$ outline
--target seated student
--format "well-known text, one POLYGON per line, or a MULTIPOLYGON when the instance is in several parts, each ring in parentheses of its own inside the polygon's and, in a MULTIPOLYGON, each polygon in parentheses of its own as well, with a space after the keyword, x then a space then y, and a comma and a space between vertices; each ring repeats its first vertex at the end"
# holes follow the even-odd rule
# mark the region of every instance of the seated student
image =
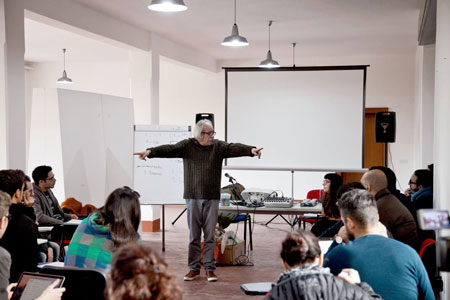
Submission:
POLYGON ((301 230, 294 233, 289 233, 283 242, 281 252, 282 263, 286 271, 281 273, 275 285, 274 285, 266 298, 267 300, 278 299, 353 299, 382 299, 372 289, 368 284, 360 282, 358 272, 351 269, 346 269, 337 277, 330 273, 329 269, 322 268, 322 261, 321 250, 317 239, 312 233, 301 230))
POLYGON ((177 300, 182 298, 182 293, 176 282, 175 278, 167 272, 167 265, 149 246, 130 243, 119 248, 114 256, 111 266, 111 274, 107 289, 110 300, 167 300, 177 300))
POLYGON ((38 234, 37 227, 33 220, 29 217, 29 210, 22 204, 25 176, 23 172, 19 170, 2 170, 0 173, 0 189, 10 195, 11 199, 11 205, 9 211, 11 218, 7 229, 4 235, 0 241, 0 245, 7 250, 11 255, 11 261, 10 282, 16 282, 24 271, 33 272, 37 270, 38 256, 38 249, 37 240, 38 234))
MULTIPOLYGON (((16 283, 9 284, 10 271, 11 263, 11 257, 8 251, 7 251, 2 247, 0 245, 0 300, 6 300, 12 297, 12 289, 18 284, 16 283)), ((2 238, 8 226, 9 218, 9 210, 11 203, 11 197, 6 193, 0 190, 0 239, 2 238)), ((62 294, 65 290, 65 288, 53 288, 59 282, 55 282, 55 283, 47 288, 36 300, 57 300, 61 299, 62 294)))
POLYGON ((408 209, 416 222, 417 222, 416 217, 416 210, 408 197, 399 190, 397 189, 396 185, 397 179, 395 174, 390 168, 383 166, 373 166, 368 170, 373 170, 377 169, 382 171, 385 175, 387 179, 387 188, 390 192, 393 195, 408 209))
MULTIPOLYGON (((364 186, 359 182, 351 182, 343 185, 339 188, 336 194, 336 198, 339 200, 343 194, 351 190, 357 189, 361 189, 364 190, 364 186)), ((336 236, 343 225, 342 219, 338 221, 338 222, 324 231, 319 235, 319 238, 323 238, 332 237, 336 236)))
POLYGON ((324 176, 323 186, 324 188, 324 193, 321 200, 322 204, 322 213, 323 219, 319 220, 317 223, 312 226, 311 231, 313 233, 317 236, 320 236, 322 232, 326 230, 330 227, 337 223, 340 219, 339 211, 336 204, 337 200, 336 195, 337 191, 342 184, 342 180, 341 176, 335 173, 329 173, 324 176))
POLYGON ((39 225, 60 225, 71 219, 77 219, 77 216, 73 214, 68 214, 64 213, 52 191, 55 185, 56 181, 55 175, 50 166, 38 166, 33 170, 32 175, 34 182, 33 186, 35 195, 35 201, 34 208, 39 225))
POLYGON ((65 261, 65 266, 72 266, 86 268, 99 268, 109 271, 112 254, 115 250, 123 244, 130 242, 135 242, 139 240, 137 231, 140 223, 141 213, 140 211, 139 194, 128 187, 115 189, 106 200, 105 205, 93 213, 83 220, 76 230, 69 245, 65 261))
POLYGON ((409 211, 387 188, 387 179, 384 173, 380 170, 370 170, 363 175, 361 182, 369 192, 373 195, 377 205, 379 217, 379 221, 385 225, 388 231, 392 233, 394 239, 398 240, 416 249, 419 249, 419 240, 417 232, 417 226, 412 215, 409 211))
POLYGON ((383 299, 400 300, 415 300, 420 299, 431 300, 435 298, 428 276, 421 260, 414 249, 403 243, 380 235, 378 225, 378 209, 373 195, 366 190, 353 190, 344 194, 339 200, 338 204, 344 224, 345 231, 350 241, 339 245, 328 251, 325 257, 324 266, 329 268, 333 274, 338 274, 345 268, 352 268, 357 270, 361 276, 361 280, 367 282, 383 299))

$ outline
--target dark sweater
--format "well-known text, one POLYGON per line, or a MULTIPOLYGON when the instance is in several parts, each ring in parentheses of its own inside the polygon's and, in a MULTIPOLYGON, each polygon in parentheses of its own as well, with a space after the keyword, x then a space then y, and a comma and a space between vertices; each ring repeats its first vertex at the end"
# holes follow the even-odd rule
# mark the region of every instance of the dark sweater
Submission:
POLYGON ((416 250, 420 246, 419 243, 416 224, 413 217, 409 211, 395 196, 390 193, 388 189, 382 189, 375 196, 376 201, 379 214, 379 219, 382 224, 386 226, 387 230, 393 234, 393 238, 411 246, 416 250))
POLYGON ((254 147, 237 143, 228 143, 215 139, 213 144, 209 146, 201 146, 195 138, 189 138, 172 145, 166 145, 150 148, 151 152, 148 158, 183 158, 184 176, 184 199, 202 199, 207 200, 216 199, 220 199, 220 188, 223 159, 228 158, 246 156, 253 156, 251 151, 254 147))
POLYGON ((4 235, 0 241, 0 245, 10 253, 12 262, 11 267, 10 282, 17 282, 23 271, 27 271, 32 272, 37 271, 38 255, 38 247, 37 242, 38 232, 36 224, 26 215, 27 208, 20 204, 12 204, 10 207, 10 215, 12 216, 4 235))

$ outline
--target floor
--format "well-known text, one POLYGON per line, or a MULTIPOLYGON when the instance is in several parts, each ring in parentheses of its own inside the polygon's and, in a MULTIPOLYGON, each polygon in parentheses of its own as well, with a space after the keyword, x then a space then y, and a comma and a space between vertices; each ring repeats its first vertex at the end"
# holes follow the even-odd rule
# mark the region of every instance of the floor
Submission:
MULTIPOLYGON (((253 243, 253 251, 249 252, 248 259, 254 265, 242 266, 218 266, 216 271, 219 281, 215 282, 207 282, 206 277, 203 270, 200 278, 190 282, 183 281, 183 276, 188 272, 187 261, 188 231, 185 214, 173 225, 171 224, 183 210, 184 206, 166 206, 166 234, 165 253, 162 252, 161 232, 151 233, 144 233, 142 237, 144 242, 159 250, 169 266, 170 271, 176 276, 178 283, 183 291, 183 299, 262 299, 264 296, 247 296, 240 288, 241 283, 262 282, 270 282, 275 281, 279 273, 283 271, 279 254, 281 242, 292 228, 282 219, 278 217, 267 226, 263 225, 273 217, 269 215, 256 215, 254 220, 253 243)), ((243 239, 243 232, 244 222, 238 224, 231 224, 226 230, 237 231, 237 236, 243 239)), ((252 214, 252 223, 254 218, 252 214)))

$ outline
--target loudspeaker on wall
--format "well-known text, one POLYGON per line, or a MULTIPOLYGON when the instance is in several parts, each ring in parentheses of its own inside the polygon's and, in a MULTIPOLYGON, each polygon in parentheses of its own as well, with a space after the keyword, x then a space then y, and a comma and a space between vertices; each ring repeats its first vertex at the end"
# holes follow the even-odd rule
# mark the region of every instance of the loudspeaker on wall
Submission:
POLYGON ((396 113, 391 111, 387 112, 380 112, 376 113, 375 123, 375 127, 376 143, 394 143, 396 135, 396 113))
POLYGON ((214 124, 214 114, 212 113, 197 113, 196 116, 195 123, 203 119, 206 119, 212 122, 213 127, 215 127, 214 124))

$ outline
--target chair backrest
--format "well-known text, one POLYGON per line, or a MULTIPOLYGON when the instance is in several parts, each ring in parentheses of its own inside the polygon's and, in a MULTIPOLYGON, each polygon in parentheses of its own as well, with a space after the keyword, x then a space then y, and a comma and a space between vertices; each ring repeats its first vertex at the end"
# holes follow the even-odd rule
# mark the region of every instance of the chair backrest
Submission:
POLYGON ((99 300, 106 299, 104 292, 107 284, 107 275, 103 270, 95 269, 81 268, 63 267, 45 266, 38 272, 47 274, 60 275, 66 277, 63 286, 66 290, 62 297, 62 300, 89 299, 97 299, 99 300))
POLYGON ((324 190, 322 189, 316 189, 314 190, 310 190, 307 194, 306 199, 321 199, 322 195, 324 194, 324 190))

